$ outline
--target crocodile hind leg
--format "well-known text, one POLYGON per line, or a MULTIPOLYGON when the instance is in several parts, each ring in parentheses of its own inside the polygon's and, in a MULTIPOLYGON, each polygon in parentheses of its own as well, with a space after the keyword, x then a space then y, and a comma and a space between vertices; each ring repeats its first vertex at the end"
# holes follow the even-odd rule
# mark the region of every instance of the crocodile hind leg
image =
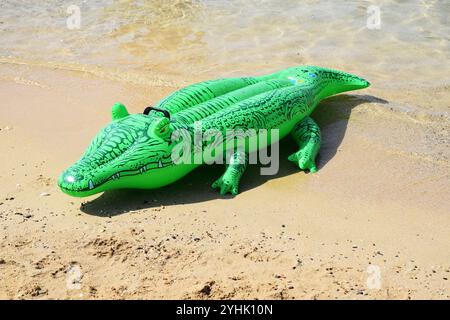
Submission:
POLYGON ((297 164, 299 168, 303 170, 307 169, 311 172, 317 172, 317 167, 315 163, 315 159, 320 149, 321 137, 320 129, 314 120, 310 117, 306 117, 297 124, 291 132, 292 136, 297 143, 299 147, 299 151, 296 152, 289 156, 288 160, 289 160, 297 164))
POLYGON ((248 164, 248 155, 242 151, 236 151, 231 155, 230 160, 227 166, 224 174, 212 184, 212 188, 219 189, 221 195, 225 195, 226 193, 230 193, 237 196, 238 192, 239 182, 248 164))

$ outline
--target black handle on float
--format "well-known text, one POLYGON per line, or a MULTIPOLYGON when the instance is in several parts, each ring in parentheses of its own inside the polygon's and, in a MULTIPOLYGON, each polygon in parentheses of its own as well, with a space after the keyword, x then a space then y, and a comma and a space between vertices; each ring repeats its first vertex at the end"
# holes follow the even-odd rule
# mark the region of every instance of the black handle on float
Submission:
POLYGON ((143 113, 143 114, 148 115, 151 110, 153 110, 163 113, 165 117, 169 119, 170 121, 170 113, 166 110, 164 110, 152 107, 153 106, 150 106, 146 107, 143 113))

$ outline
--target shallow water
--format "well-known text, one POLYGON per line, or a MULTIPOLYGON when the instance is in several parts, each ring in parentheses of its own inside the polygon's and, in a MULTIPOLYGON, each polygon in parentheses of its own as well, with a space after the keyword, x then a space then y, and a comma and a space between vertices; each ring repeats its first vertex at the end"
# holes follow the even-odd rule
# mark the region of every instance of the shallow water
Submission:
POLYGON ((403 85, 415 82, 426 84, 435 83, 448 83, 450 71, 449 60, 450 2, 446 1, 296 1, 214 0, 138 1, 113 1, 109 0, 91 1, 15 1, 7 0, 0 3, 1 58, 60 63, 69 63, 138 72, 155 72, 187 78, 193 75, 203 76, 266 72, 298 64, 323 64, 353 71, 368 77, 403 85), (74 4, 80 8, 80 28, 70 30, 67 26, 67 8, 74 4), (367 23, 370 18, 369 6, 378 4, 380 9, 380 29, 369 29, 367 23))
MULTIPOLYGON (((169 86, 174 88, 204 79, 229 76, 261 74, 300 64, 314 64, 345 70, 367 78, 372 84, 371 93, 389 102, 377 104, 377 108, 360 109, 385 122, 403 121, 401 125, 423 136, 412 153, 430 153, 439 158, 449 159, 449 127, 450 43, 450 1, 387 0, 383 1, 332 1, 206 0, 142 1, 122 0, 76 1, 72 0, 22 1, 7 0, 0 3, 0 63, 11 64, 42 65, 63 69, 87 71, 98 76, 131 83, 169 86), (71 15, 66 11, 70 5, 79 6, 81 19, 79 29, 68 29, 67 20, 71 15), (374 27, 372 5, 378 6, 380 14, 379 28, 374 27)), ((368 138, 386 142, 385 137, 390 134, 386 128, 384 135, 376 131, 362 131, 368 138)), ((412 144, 402 140, 393 144, 412 144)))

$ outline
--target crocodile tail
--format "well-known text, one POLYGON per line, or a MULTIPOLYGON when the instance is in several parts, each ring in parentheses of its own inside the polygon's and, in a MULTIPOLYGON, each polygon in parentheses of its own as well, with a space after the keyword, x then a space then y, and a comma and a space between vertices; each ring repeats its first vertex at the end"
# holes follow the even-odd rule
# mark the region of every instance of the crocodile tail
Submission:
POLYGON ((368 81, 362 78, 352 74, 341 71, 331 69, 315 67, 316 68, 315 72, 317 76, 318 81, 324 85, 319 85, 318 99, 323 99, 330 96, 344 92, 366 88, 371 85, 368 81))
POLYGON ((308 87, 312 87, 315 92, 316 101, 319 101, 327 97, 340 93, 353 90, 362 89, 367 87, 371 84, 367 80, 352 74, 332 69, 315 66, 299 66, 297 67, 289 68, 265 77, 274 78, 284 78, 291 79, 294 83, 308 87))

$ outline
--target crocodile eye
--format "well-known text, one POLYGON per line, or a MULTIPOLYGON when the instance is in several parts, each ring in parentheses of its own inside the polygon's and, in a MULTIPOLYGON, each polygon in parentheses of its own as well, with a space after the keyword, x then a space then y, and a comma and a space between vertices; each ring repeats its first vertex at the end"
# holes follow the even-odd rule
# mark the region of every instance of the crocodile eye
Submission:
POLYGON ((163 139, 167 137, 171 133, 172 129, 170 126, 170 121, 169 119, 164 117, 157 120, 154 124, 150 125, 148 132, 149 135, 153 135, 163 139))

